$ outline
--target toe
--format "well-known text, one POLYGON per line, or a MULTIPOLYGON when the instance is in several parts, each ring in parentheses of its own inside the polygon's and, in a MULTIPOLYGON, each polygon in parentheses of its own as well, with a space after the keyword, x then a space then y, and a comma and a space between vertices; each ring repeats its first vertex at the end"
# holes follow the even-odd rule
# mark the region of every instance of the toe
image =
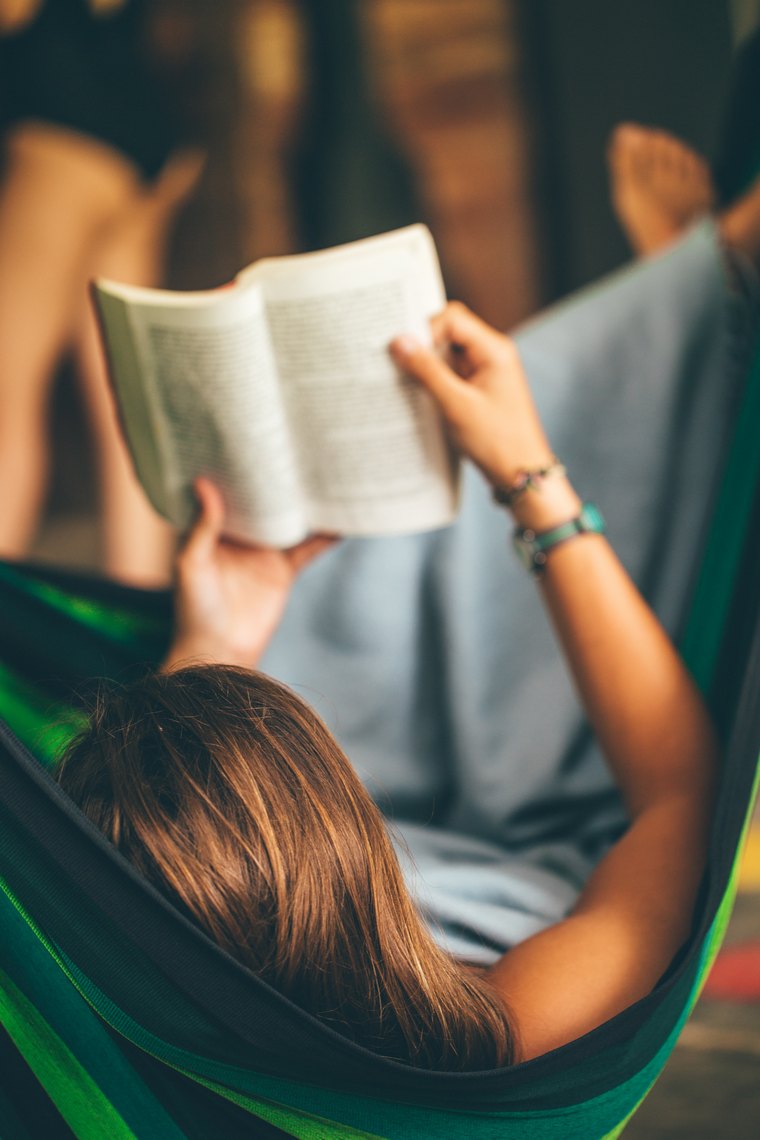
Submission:
POLYGON ((616 126, 610 134, 607 150, 608 159, 613 166, 621 162, 626 163, 630 158, 631 152, 636 150, 641 145, 642 139, 646 135, 646 130, 636 123, 628 122, 622 122, 616 126))

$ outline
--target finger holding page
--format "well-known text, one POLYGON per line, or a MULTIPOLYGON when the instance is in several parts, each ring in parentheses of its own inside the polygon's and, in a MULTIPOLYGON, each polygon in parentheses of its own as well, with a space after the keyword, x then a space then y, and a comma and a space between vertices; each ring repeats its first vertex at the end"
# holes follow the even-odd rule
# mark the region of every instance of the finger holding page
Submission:
POLYGON ((216 546, 221 540, 225 517, 224 501, 220 490, 208 479, 198 478, 193 485, 199 508, 198 514, 194 524, 188 533, 183 548, 183 558, 185 563, 196 561, 203 562, 208 560, 213 556, 216 546))
POLYGON ((456 349, 459 358, 466 361, 469 367, 477 369, 493 363, 502 355, 509 355, 511 342, 481 319, 462 303, 454 301, 449 303, 444 310, 431 320, 431 329, 435 345, 456 349))
POLYGON ((537 413, 514 343, 477 318, 461 305, 452 303, 433 323, 436 340, 459 345, 462 353, 462 370, 456 371, 413 336, 405 335, 392 342, 391 353, 399 366, 425 386, 437 402, 457 446, 478 465, 491 483, 497 486, 510 486, 522 470, 541 467, 552 461, 552 452, 537 413))

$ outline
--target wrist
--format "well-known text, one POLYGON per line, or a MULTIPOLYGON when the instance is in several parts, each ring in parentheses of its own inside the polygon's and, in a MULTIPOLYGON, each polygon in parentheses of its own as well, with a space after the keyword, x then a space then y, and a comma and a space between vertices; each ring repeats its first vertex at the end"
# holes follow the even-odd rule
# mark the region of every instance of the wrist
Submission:
POLYGON ((177 635, 173 639, 160 668, 160 672, 168 672, 182 667, 203 664, 229 665, 244 668, 254 668, 260 654, 238 649, 227 642, 210 636, 188 635, 177 635))
POLYGON ((565 466, 549 448, 548 443, 544 440, 544 446, 536 448, 537 460, 517 467, 512 464, 500 467, 498 472, 487 472, 493 488, 493 497, 496 502, 509 510, 518 526, 536 530, 549 529, 568 520, 576 514, 583 503, 568 480, 565 466))
POLYGON ((513 544, 515 551, 523 565, 537 578, 542 577, 545 571, 549 554, 559 547, 580 536, 590 534, 603 535, 606 528, 604 519, 595 504, 588 502, 582 504, 577 514, 554 526, 537 531, 531 527, 516 526, 513 536, 513 544))
POLYGON ((509 509, 515 522, 519 527, 532 529, 538 532, 550 529, 577 515, 582 505, 582 500, 565 474, 542 480, 539 484, 529 487, 509 509))

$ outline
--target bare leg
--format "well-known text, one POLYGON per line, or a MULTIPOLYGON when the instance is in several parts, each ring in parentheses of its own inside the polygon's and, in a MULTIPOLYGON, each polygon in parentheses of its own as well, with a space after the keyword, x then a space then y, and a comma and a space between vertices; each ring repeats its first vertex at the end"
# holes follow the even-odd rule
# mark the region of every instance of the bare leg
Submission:
MULTIPOLYGON (((92 308, 87 304, 77 339, 76 350, 83 389, 94 433, 99 473, 103 524, 104 570, 111 576, 134 585, 153 586, 168 584, 175 532, 151 507, 135 476, 121 434, 106 373, 105 365, 92 308)), ((128 210, 109 228, 96 252, 90 274, 105 276, 133 284, 155 285, 162 281, 166 241, 177 208, 194 186, 202 163, 198 155, 189 153, 169 162, 155 187, 144 191, 130 202, 128 210)))
POLYGON ((36 16, 40 7, 42 0, 4 0, 0 5, 0 33, 6 33, 19 31, 31 22, 36 16))
POLYGON ((0 514, 0 556, 17 556, 25 552, 35 529, 46 483, 48 456, 46 413, 51 376, 58 357, 67 342, 81 302, 87 264, 103 230, 135 192, 136 176, 131 165, 110 148, 77 134, 41 124, 30 124, 17 127, 7 140, 7 168, 0 194, 0 486, 4 489, 0 514))
POLYGON ((714 191, 708 165, 695 151, 668 133, 631 124, 621 124, 613 133, 608 151, 613 207, 634 251, 639 254, 655 252, 672 241, 697 219, 710 211, 714 200, 714 191))
MULTIPOLYGON (((608 155, 610 167, 613 207, 636 253, 653 252, 674 240, 696 219, 708 213, 715 199, 710 172, 706 162, 688 146, 665 132, 623 123, 613 132, 608 155)), ((743 195, 717 218, 719 228, 727 244, 740 251, 760 270, 760 178, 743 195)))

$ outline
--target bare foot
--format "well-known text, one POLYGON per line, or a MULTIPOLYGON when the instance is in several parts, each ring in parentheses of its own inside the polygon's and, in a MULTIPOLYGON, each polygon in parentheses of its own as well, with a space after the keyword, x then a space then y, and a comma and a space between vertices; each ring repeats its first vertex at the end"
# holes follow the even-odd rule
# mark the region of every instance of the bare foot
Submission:
POLYGON ((754 264, 757 270, 760 270, 760 178, 757 178, 744 195, 731 205, 718 219, 718 225, 727 244, 744 253, 754 264))
POLYGON ((612 134, 608 154, 611 179, 611 194, 616 215, 634 251, 639 254, 652 253, 668 244, 700 217, 709 212, 714 200, 714 190, 708 165, 694 150, 666 132, 631 124, 620 124, 612 134))

